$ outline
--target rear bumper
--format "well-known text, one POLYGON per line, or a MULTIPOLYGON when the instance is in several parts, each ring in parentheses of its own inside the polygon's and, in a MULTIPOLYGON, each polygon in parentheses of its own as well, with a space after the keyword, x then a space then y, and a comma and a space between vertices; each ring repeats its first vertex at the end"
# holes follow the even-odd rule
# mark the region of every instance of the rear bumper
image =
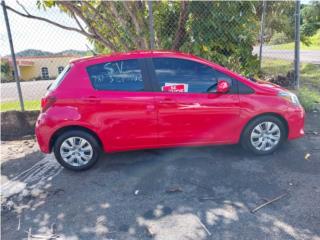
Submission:
POLYGON ((51 151, 50 144, 50 140, 52 133, 52 129, 49 128, 47 124, 45 124, 45 117, 46 119, 45 113, 40 113, 40 114, 36 122, 35 131, 35 133, 40 150, 44 153, 50 153, 51 151))
POLYGON ((304 109, 301 107, 296 107, 298 108, 289 109, 286 116, 288 124, 288 138, 289 140, 299 138, 304 136, 304 129, 305 113, 304 109))

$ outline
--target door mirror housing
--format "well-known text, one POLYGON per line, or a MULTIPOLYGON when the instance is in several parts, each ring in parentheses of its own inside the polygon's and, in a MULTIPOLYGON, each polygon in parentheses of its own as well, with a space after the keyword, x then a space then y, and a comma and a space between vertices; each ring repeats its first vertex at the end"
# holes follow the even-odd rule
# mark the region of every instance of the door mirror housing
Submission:
POLYGON ((229 82, 228 82, 225 80, 218 80, 217 89, 217 91, 215 92, 220 93, 226 93, 230 90, 230 86, 229 82))

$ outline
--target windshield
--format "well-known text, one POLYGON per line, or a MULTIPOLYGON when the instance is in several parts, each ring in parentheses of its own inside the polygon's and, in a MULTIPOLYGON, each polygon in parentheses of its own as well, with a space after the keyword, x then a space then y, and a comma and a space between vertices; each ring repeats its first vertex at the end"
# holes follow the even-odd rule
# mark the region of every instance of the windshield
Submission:
POLYGON ((70 65, 67 65, 64 69, 58 76, 54 81, 49 87, 48 90, 51 91, 55 90, 59 85, 67 74, 71 67, 70 65))

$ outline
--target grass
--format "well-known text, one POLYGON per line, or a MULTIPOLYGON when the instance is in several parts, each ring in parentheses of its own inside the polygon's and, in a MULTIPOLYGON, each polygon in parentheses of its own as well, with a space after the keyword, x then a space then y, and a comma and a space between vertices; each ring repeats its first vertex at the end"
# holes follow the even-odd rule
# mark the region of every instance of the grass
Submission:
POLYGON ((280 74, 282 75, 286 75, 288 71, 293 70, 293 62, 288 61, 284 60, 267 58, 263 58, 262 61, 262 71, 268 75, 276 75, 280 74))
MULTIPOLYGON (((300 45, 300 49, 305 50, 320 50, 320 31, 319 31, 314 35, 312 36, 307 38, 307 40, 309 44, 307 45, 301 42, 300 45)), ((293 50, 294 48, 294 42, 289 42, 291 43, 288 43, 276 45, 271 46, 272 49, 277 50, 293 50)))
MULTIPOLYGON (((302 63, 300 67, 300 74, 301 84, 302 86, 306 86, 310 88, 315 88, 319 90, 320 91, 320 64, 302 63)), ((289 70, 290 71, 294 69, 294 67, 293 62, 291 61, 276 59, 265 58, 262 62, 262 71, 267 75, 282 75, 286 76, 289 70)))
MULTIPOLYGON (((276 45, 272 45, 271 48, 274 50, 294 50, 294 42, 290 42, 290 43, 276 45)), ((320 50, 320 45, 316 44, 310 44, 309 46, 301 42, 300 45, 300 49, 303 50, 320 50)))
MULTIPOLYGON (((7 102, 1 102, 0 105, 0 111, 2 112, 12 110, 21 110, 19 101, 11 101, 7 102)), ((25 110, 40 110, 40 100, 28 100, 23 102, 25 103, 24 104, 25 110)))
POLYGON ((311 111, 315 109, 316 109, 316 105, 320 103, 320 95, 319 91, 312 90, 306 87, 301 87, 303 88, 299 89, 298 94, 297 92, 300 101, 306 111, 311 111))

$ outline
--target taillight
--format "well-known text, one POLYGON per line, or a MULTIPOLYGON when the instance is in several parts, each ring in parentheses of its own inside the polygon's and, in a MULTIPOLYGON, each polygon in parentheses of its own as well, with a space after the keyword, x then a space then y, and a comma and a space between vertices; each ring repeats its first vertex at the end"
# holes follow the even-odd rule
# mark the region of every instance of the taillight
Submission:
POLYGON ((44 112, 53 105, 56 100, 57 99, 53 96, 49 96, 49 97, 42 98, 41 100, 41 104, 42 112, 44 112))

